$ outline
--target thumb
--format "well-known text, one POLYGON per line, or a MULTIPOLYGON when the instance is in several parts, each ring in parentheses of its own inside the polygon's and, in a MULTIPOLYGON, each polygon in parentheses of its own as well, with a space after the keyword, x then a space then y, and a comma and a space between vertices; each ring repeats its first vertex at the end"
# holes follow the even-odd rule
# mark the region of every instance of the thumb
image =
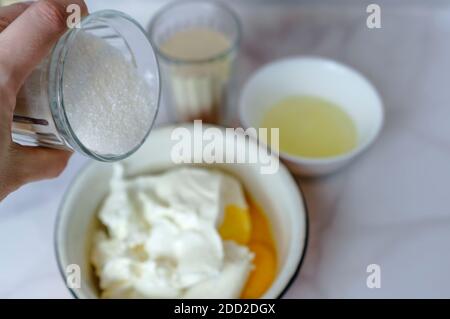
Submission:
POLYGON ((1 32, 0 37, 0 60, 3 74, 9 75, 8 86, 16 93, 30 73, 48 54, 55 43, 67 29, 67 19, 70 14, 67 10, 68 6, 72 4, 78 5, 82 15, 87 15, 87 8, 83 0, 39 0, 31 5, 1 32))

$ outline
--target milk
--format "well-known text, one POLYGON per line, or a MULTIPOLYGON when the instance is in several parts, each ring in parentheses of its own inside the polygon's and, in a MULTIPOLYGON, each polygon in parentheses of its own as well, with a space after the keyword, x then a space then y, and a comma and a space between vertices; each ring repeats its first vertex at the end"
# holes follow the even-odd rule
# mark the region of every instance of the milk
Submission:
POLYGON ((176 118, 180 121, 191 121, 197 118, 210 123, 216 123, 223 107, 226 103, 226 93, 232 62, 235 54, 231 50, 231 44, 228 38, 221 32, 205 27, 192 27, 185 30, 178 31, 167 38, 161 45, 160 49, 166 58, 162 62, 163 75, 176 118))

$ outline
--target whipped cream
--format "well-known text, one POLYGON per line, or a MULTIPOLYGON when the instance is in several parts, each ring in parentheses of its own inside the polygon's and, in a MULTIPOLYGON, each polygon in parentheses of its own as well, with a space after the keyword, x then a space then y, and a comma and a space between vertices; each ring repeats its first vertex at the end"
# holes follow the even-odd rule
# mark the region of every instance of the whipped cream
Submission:
POLYGON ((217 229, 221 223, 225 205, 233 204, 246 209, 247 205, 240 183, 234 178, 219 171, 200 168, 178 168, 159 175, 141 176, 131 179, 124 179, 122 166, 116 164, 110 186, 110 192, 100 209, 98 217, 105 227, 97 232, 94 237, 92 260, 100 282, 103 298, 238 298, 252 268, 253 255, 246 246, 239 245, 232 241, 222 241, 217 229))

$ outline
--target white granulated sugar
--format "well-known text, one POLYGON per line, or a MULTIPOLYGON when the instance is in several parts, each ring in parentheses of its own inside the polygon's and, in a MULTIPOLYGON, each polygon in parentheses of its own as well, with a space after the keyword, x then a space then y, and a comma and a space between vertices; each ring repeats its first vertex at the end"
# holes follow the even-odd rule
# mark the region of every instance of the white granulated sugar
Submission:
POLYGON ((105 40, 80 31, 67 56, 64 72, 64 103, 69 122, 75 134, 82 144, 91 151, 103 155, 118 155, 127 153, 140 143, 149 129, 156 110, 156 96, 152 95, 151 85, 137 71, 133 64, 125 59, 120 50, 108 44, 105 40))

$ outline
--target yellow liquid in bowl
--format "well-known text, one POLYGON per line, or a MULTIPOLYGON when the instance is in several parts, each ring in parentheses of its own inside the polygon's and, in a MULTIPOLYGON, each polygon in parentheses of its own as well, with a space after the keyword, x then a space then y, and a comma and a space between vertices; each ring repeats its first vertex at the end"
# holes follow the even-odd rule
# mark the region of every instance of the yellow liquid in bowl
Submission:
POLYGON ((343 154, 352 150, 357 144, 358 135, 356 127, 350 116, 340 107, 333 103, 315 96, 293 96, 282 100, 270 108, 263 117, 261 127, 269 129, 267 141, 271 141, 270 128, 279 128, 279 147, 280 151, 296 156, 315 158, 321 158, 330 157, 343 154))

